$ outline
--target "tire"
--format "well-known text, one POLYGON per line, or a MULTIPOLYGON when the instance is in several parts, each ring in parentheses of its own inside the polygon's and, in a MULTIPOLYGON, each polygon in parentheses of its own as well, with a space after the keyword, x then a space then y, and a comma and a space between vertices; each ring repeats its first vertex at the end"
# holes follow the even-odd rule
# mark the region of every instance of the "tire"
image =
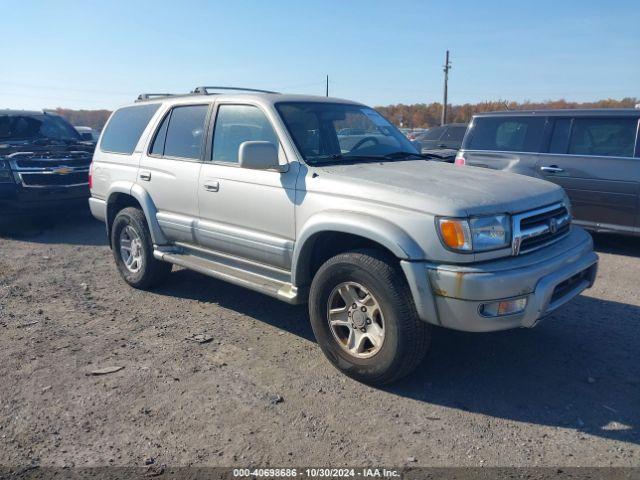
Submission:
POLYGON ((430 342, 430 326, 419 319, 407 282, 398 265, 396 259, 374 250, 358 250, 337 255, 324 263, 317 272, 312 282, 309 299, 310 319, 315 336, 323 352, 334 366, 350 377, 367 384, 380 385, 391 383, 405 376, 415 369, 425 356, 430 342), (350 327, 344 325, 344 297, 352 295, 354 290, 359 296, 348 310, 347 316, 350 327), (362 352, 347 351, 351 345, 363 343, 362 352), (338 326, 330 327, 329 309, 331 300, 332 319, 338 326), (365 312, 365 324, 361 329, 363 316, 357 310, 365 312), (352 340, 358 336, 366 338, 363 342, 352 340))
POLYGON ((144 213, 140 209, 133 207, 127 207, 119 212, 114 220, 111 231, 111 245, 117 267, 124 280, 131 286, 138 289, 148 289, 158 285, 166 279, 172 268, 172 264, 156 260, 153 255, 153 244, 144 213), (137 262, 133 262, 131 266, 127 266, 123 257, 124 243, 128 244, 135 243, 135 251, 137 262), (135 238, 129 243, 128 238, 135 238))

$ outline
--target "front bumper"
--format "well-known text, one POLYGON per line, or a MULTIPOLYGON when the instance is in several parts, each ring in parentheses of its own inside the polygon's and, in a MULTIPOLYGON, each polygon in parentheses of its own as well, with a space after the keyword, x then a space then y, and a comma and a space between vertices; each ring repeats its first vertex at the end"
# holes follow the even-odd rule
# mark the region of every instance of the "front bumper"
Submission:
POLYGON ((423 320, 452 329, 476 332, 494 331, 522 327, 533 327, 541 319, 569 301, 593 284, 597 272, 598 258, 593 251, 592 239, 585 231, 573 226, 571 233, 563 240, 532 253, 471 265, 446 265, 421 262, 401 262, 407 276, 419 314, 423 320), (524 311, 510 315, 495 317, 484 316, 480 313, 482 304, 523 297, 528 300, 524 311))
POLYGON ((37 214, 80 208, 86 208, 86 203, 89 196, 89 190, 88 185, 68 187, 27 188, 16 184, 0 184, 0 214, 4 217, 37 214))

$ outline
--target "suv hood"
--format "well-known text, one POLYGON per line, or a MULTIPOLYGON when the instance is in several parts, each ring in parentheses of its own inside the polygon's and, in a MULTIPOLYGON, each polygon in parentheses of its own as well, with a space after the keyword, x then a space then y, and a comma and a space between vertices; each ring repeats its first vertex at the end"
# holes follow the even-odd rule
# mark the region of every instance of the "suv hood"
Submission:
POLYGON ((407 161, 390 161, 310 167, 319 176, 312 180, 308 177, 307 190, 364 199, 437 215, 454 216, 464 216, 503 213, 518 213, 564 200, 565 196, 561 187, 549 182, 531 177, 477 167, 459 166, 434 161, 411 160, 407 161))

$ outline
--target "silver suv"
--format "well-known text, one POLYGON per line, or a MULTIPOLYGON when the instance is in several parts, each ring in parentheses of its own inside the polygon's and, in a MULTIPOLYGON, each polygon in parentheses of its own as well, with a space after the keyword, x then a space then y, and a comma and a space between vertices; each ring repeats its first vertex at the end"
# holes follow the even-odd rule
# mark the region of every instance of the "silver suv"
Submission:
POLYGON ((477 168, 462 168, 425 159, 399 131, 374 110, 358 103, 339 99, 255 91, 231 93, 212 87, 199 87, 190 95, 162 96, 142 95, 137 103, 115 111, 106 126, 93 158, 90 207, 95 217, 105 222, 116 264, 125 281, 135 288, 150 288, 165 279, 175 264, 293 303, 308 302, 312 327, 321 349, 336 367, 360 381, 380 384, 396 380, 417 366, 427 351, 431 325, 478 332, 531 326, 593 284, 598 263, 589 234, 571 224, 569 201, 560 187, 542 180, 477 168))

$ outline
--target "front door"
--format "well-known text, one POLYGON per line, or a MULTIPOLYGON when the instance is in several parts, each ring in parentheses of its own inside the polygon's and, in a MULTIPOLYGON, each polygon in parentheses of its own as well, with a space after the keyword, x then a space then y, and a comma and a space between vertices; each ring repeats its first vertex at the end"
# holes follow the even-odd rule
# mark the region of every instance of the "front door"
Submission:
POLYGON ((538 167, 541 177, 563 187, 571 200, 575 222, 592 228, 628 232, 633 232, 636 220, 640 185, 640 159, 634 157, 634 152, 638 122, 638 118, 618 116, 620 117, 593 117, 555 118, 548 153, 542 153, 539 158, 538 167))
POLYGON ((198 214, 198 202, 197 193, 202 157, 205 126, 209 105, 182 105, 174 107, 167 112, 157 129, 148 151, 143 154, 140 165, 138 182, 149 192, 157 210, 156 216, 160 227, 167 238, 172 241, 194 242, 194 229, 198 214))
POLYGON ((268 118, 257 105, 221 104, 217 110, 210 158, 202 166, 198 190, 200 218, 196 233, 199 244, 208 249, 287 270, 291 269, 291 261, 295 236, 294 202, 297 163, 290 163, 285 173, 266 170, 252 170, 239 167, 238 151, 241 144, 246 141, 270 141, 279 147, 281 165, 286 163, 286 158, 277 136, 268 118))

